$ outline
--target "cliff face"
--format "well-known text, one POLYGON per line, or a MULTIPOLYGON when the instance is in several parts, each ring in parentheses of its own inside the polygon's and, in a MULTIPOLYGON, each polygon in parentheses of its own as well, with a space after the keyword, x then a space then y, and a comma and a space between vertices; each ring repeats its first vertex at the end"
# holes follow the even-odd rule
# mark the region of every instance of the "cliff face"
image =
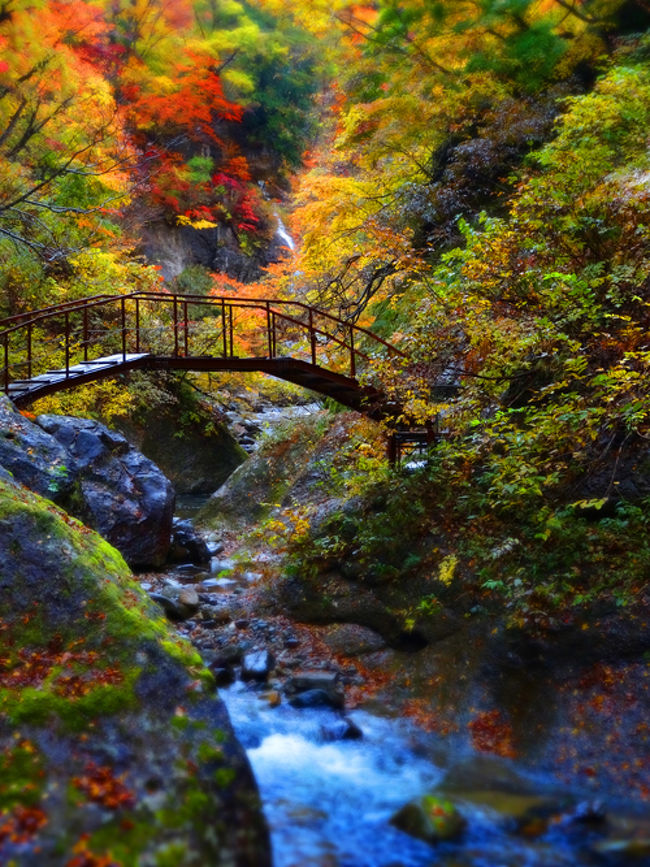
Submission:
POLYGON ((68 865, 203 864, 260 867, 270 863, 267 833, 247 759, 234 737, 222 703, 214 693, 211 678, 190 646, 175 636, 135 582, 120 554, 101 538, 45 500, 3 477, 0 487, 0 862, 25 865, 68 865))

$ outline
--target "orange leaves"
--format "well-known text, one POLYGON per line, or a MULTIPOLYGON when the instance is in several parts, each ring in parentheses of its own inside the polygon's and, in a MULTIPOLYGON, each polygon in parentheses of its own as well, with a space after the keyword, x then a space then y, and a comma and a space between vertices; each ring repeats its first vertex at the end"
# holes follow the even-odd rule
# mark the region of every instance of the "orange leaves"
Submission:
POLYGON ((102 855, 98 855, 92 852, 88 847, 89 834, 84 834, 73 848, 74 854, 72 858, 65 862, 65 867, 121 867, 121 863, 115 860, 110 854, 102 855))
POLYGON ((176 63, 171 74, 156 78, 141 69, 143 79, 138 100, 131 106, 130 115, 131 121, 137 129, 173 133, 181 130, 194 141, 211 140, 220 145, 220 139, 215 132, 214 125, 217 120, 236 122, 241 120, 243 108, 225 97, 220 77, 217 71, 215 58, 208 54, 188 52, 186 58, 176 63))
POLYGON ((19 690, 27 688, 40 688, 47 682, 51 684, 54 693, 62 697, 76 699, 86 695, 99 686, 121 684, 125 678, 121 669, 115 667, 107 668, 99 667, 100 655, 95 651, 81 650, 73 646, 65 649, 58 643, 53 643, 47 647, 35 649, 20 648, 16 654, 0 657, 0 688, 19 690))
POLYGON ((11 812, 0 816, 0 846, 6 841, 16 844, 28 843, 48 821, 47 816, 40 807, 26 807, 18 805, 11 812))
POLYGON ((108 809, 115 810, 124 807, 132 807, 135 802, 135 795, 123 782, 124 776, 115 777, 112 770, 109 766, 99 766, 93 762, 87 762, 84 775, 73 777, 72 782, 75 787, 85 795, 87 799, 108 809))
POLYGON ((516 756, 513 741, 512 726, 503 716, 499 710, 493 710, 478 714, 468 725, 471 735, 474 748, 481 752, 491 753, 506 758, 512 758, 516 756))

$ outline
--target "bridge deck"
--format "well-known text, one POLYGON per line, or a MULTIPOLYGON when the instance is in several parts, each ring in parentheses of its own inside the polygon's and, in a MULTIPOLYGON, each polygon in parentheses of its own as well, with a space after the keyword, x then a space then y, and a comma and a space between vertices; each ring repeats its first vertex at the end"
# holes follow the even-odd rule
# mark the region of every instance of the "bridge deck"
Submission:
POLYGON ((18 407, 26 406, 37 399, 64 389, 139 369, 160 370, 188 370, 208 372, 230 371, 266 373, 301 386, 333 399, 349 408, 364 412, 378 420, 387 416, 388 405, 382 404, 380 392, 372 387, 362 387, 356 379, 292 357, 268 358, 223 358, 208 356, 189 357, 159 356, 148 353, 120 353, 75 364, 34 376, 30 379, 14 380, 8 385, 8 395, 18 407))

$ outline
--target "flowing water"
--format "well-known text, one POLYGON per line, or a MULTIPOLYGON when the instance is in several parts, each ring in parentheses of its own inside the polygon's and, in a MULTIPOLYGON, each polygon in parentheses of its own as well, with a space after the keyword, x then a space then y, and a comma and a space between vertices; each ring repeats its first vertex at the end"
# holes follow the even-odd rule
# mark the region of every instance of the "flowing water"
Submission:
MULTIPOLYGON (((559 790, 550 779, 526 777, 518 768, 508 767, 508 774, 522 782, 521 792, 506 793, 507 809, 491 791, 495 780, 475 766, 469 776, 466 789, 457 786, 453 799, 468 825, 459 840, 430 845, 401 832, 390 823, 391 816, 412 799, 436 790, 451 767, 468 756, 450 756, 444 742, 419 730, 411 721, 358 710, 347 715, 363 734, 362 739, 341 739, 341 713, 330 709, 293 708, 285 701, 273 708, 263 690, 240 682, 221 691, 237 735, 248 754, 260 791, 271 832, 275 867, 535 867, 650 867, 650 821, 637 817, 608 815, 608 822, 580 821, 579 797, 559 790), (523 821, 517 815, 517 798, 537 796, 542 810, 523 821), (638 840, 639 846, 630 848, 629 839, 638 840)), ((191 516, 199 502, 190 497, 183 501, 185 516, 191 516)), ((224 579, 205 576, 203 582, 224 583, 224 579)), ((223 592, 239 582, 227 579, 223 592)))
POLYGON ((423 744, 422 737, 407 721, 386 719, 358 711, 350 716, 363 732, 361 740, 331 740, 338 718, 334 711, 294 709, 285 704, 272 709, 255 691, 239 683, 222 692, 238 737, 247 750, 260 789, 272 835, 275 867, 501 867, 574 867, 610 864, 643 863, 602 859, 586 847, 598 837, 581 827, 576 833, 575 823, 557 821, 532 840, 516 834, 513 819, 506 820, 494 809, 459 799, 458 804, 468 824, 460 841, 432 846, 404 834, 389 823, 392 814, 411 799, 435 789, 444 773, 423 744))

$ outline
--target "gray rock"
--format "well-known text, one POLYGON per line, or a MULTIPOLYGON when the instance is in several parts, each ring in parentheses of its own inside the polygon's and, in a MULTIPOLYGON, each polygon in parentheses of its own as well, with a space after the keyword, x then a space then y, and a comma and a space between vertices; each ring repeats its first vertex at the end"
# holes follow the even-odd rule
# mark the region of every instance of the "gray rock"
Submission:
POLYGON ((326 629, 322 635, 323 640, 333 653, 353 657, 377 651, 386 647, 386 643, 382 636, 370 628, 358 624, 348 623, 336 624, 326 629))
POLYGON ((60 503, 71 493, 77 474, 77 464, 70 454, 58 441, 17 411, 9 399, 4 395, 0 395, 0 464, 13 480, 41 495, 60 503))
MULTIPOLYGON (((172 621, 177 622, 186 619, 182 610, 178 604, 177 601, 170 597, 158 592, 153 592, 149 594, 152 601, 161 607, 164 611, 167 617, 172 621)), ((187 614, 187 618, 191 615, 187 614)))
POLYGON ((289 700, 289 704, 295 708, 310 708, 327 707, 335 709, 342 709, 344 705, 344 699, 342 694, 334 695, 324 689, 318 688, 304 691, 292 696, 289 700))
POLYGON ((200 605, 199 595, 193 587, 185 587, 180 592, 178 598, 178 603, 185 611, 189 612, 187 616, 191 616, 197 612, 200 605))
POLYGON ((165 561, 170 541, 174 504, 174 492, 171 484, 155 464, 131 447, 123 436, 92 420, 43 415, 37 419, 40 428, 66 450, 68 459, 80 480, 80 489, 83 502, 75 511, 76 516, 95 529, 120 551, 131 566, 161 566, 165 561))
POLYGON ((211 553, 205 541, 192 525, 191 521, 174 519, 172 531, 171 543, 168 556, 169 561, 183 563, 187 562, 197 565, 206 565, 210 563, 211 553))
POLYGON ((318 670, 303 670, 297 672, 288 679, 286 686, 286 694, 293 695, 299 702, 292 705, 298 707, 319 706, 326 705, 336 708, 342 708, 344 704, 344 696, 339 681, 338 673, 318 670), (320 693, 326 696, 326 701, 321 700, 320 693), (307 695, 306 699, 300 697, 307 695))
POLYGON ((340 718, 321 726, 321 736, 323 741, 327 742, 343 740, 357 740, 363 738, 363 732, 355 723, 346 717, 340 718))
POLYGON ((245 680, 265 681, 275 665, 275 661, 273 656, 267 649, 256 650, 246 654, 243 659, 241 677, 245 680))

